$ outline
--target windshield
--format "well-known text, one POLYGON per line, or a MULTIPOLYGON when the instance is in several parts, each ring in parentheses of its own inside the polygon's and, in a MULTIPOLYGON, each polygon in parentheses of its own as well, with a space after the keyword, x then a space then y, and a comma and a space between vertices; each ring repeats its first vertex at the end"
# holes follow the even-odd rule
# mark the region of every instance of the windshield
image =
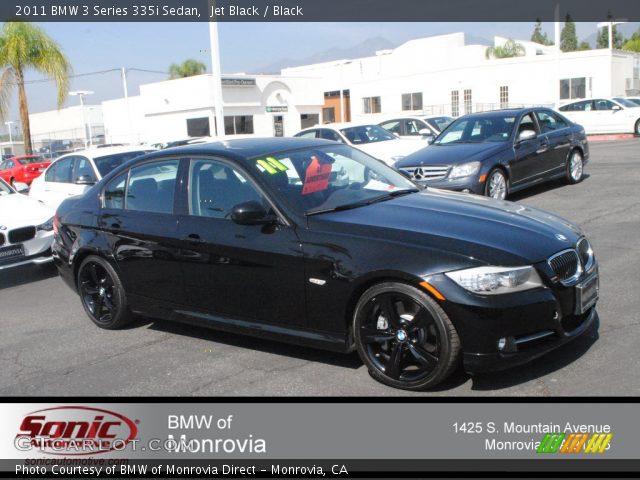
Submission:
POLYGON ((424 118, 425 122, 432 126, 439 132, 444 130, 448 125, 455 120, 451 117, 442 116, 444 117, 440 117, 424 118))
POLYGON ((505 142, 510 138, 515 125, 516 115, 512 113, 508 114, 476 117, 472 116, 468 117, 463 117, 451 123, 441 135, 435 140, 434 144, 480 143, 489 142, 505 142))
POLYGON ((639 106, 639 105, 629 99, 617 97, 618 98, 614 98, 615 101, 621 105, 628 108, 634 108, 639 106))
POLYGON ((139 156, 149 152, 150 151, 140 150, 142 151, 137 151, 115 154, 94 158, 94 162, 102 178, 103 177, 116 168, 128 161, 139 156))
POLYGON ((8 184, 6 184, 4 180, 0 178, 0 196, 8 195, 14 193, 14 191, 10 188, 8 184))
POLYGON ((341 133, 348 139, 351 144, 355 145, 379 142, 397 139, 394 135, 377 125, 365 125, 363 126, 358 126, 341 129, 341 133))
POLYGON ((27 157, 18 159, 18 161, 21 165, 25 165, 30 164, 43 162, 42 158, 38 156, 33 156, 35 157, 27 157))
POLYGON ((373 158, 359 150, 343 144, 337 144, 314 148, 309 148, 267 157, 253 159, 252 165, 266 181, 283 202, 300 215, 308 215, 332 210, 362 206, 371 201, 391 198, 395 195, 419 191, 414 183, 382 162, 373 158))

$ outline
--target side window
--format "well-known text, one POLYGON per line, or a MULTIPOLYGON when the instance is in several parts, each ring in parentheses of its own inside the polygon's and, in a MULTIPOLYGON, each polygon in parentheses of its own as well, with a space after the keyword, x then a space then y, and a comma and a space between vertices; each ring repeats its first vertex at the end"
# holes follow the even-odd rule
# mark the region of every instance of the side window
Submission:
POLYGON ((595 101, 596 109, 600 111, 605 110, 613 110, 615 104, 612 102, 608 100, 601 99, 595 101))
POLYGON ((66 157, 55 162, 48 170, 45 176, 45 181, 49 182, 64 183, 71 183, 71 179, 74 161, 74 157, 66 157))
POLYGON ((537 129, 534 121, 533 116, 530 112, 529 114, 524 115, 521 119, 519 124, 516 138, 518 138, 520 134, 524 131, 530 130, 537 133, 537 129))
POLYGON ((74 181, 77 181, 82 176, 89 177, 89 179, 94 182, 98 182, 96 177, 92 166, 89 159, 82 156, 77 156, 75 164, 75 174, 74 181))
POLYGON ((129 210, 159 213, 169 213, 173 212, 174 196, 179 160, 168 160, 148 163, 131 169, 127 191, 125 208, 129 210))
POLYGON ((539 122, 542 133, 544 133, 564 128, 568 126, 564 120, 560 117, 552 112, 538 111, 536 113, 538 117, 539 122))
POLYGON ((394 121, 389 121, 381 124, 380 126, 390 132, 393 133, 400 135, 401 133, 401 124, 399 120, 392 120, 394 121))
MULTIPOLYGON (((230 219, 232 208, 241 203, 252 201, 261 202, 268 210, 268 204, 259 192, 247 178, 237 170, 225 163, 213 160, 203 159, 191 159, 189 181, 190 203, 189 207, 191 215, 223 219, 230 219)), ((283 174, 283 180, 287 182, 287 176, 283 174)))
POLYGON ((10 160, 6 162, 6 167, 7 169, 11 169, 15 167, 15 165, 14 161, 10 160))
POLYGON ((302 138, 316 138, 316 130, 309 130, 311 131, 307 131, 296 134, 295 137, 302 138))
POLYGON ((124 209, 125 191, 128 175, 128 171, 111 180, 105 189, 104 194, 104 207, 112 209, 124 209))
POLYGON ((415 136, 419 136, 420 134, 419 133, 420 129, 425 128, 421 123, 416 120, 406 120, 405 123, 405 135, 415 136))
POLYGON ((342 141, 339 135, 335 132, 331 130, 327 129, 322 129, 319 131, 320 135, 319 137, 325 139, 339 142, 343 142, 342 141))

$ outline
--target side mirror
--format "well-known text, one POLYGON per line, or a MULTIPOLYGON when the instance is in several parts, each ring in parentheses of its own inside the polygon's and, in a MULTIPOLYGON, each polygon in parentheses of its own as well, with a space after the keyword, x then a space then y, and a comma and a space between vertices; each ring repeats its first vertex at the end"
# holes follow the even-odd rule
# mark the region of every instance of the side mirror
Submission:
POLYGON ((623 108, 618 105, 614 105, 612 108, 613 113, 614 112, 621 111, 622 109, 623 108))
POLYGON ((19 193, 23 194, 29 191, 29 185, 26 184, 21 182, 15 182, 14 185, 15 190, 19 193))
POLYGON ((233 207, 231 213, 231 220, 236 223, 242 225, 256 225, 269 223, 273 221, 274 217, 267 212, 263 205, 255 201, 250 201, 241 203, 233 207))
POLYGON ((76 179, 75 184, 78 185, 93 185, 96 183, 94 179, 91 176, 87 175, 81 175, 76 179))
POLYGON ((433 135, 430 129, 426 128, 423 128, 418 131, 418 134, 424 137, 431 136, 433 135))
POLYGON ((535 131, 531 130, 523 130, 523 131, 519 133, 517 140, 519 142, 521 142, 529 140, 536 138, 537 135, 535 131))
POLYGON ((397 138, 398 138, 399 140, 400 136, 397 132, 393 132, 393 135, 397 138))

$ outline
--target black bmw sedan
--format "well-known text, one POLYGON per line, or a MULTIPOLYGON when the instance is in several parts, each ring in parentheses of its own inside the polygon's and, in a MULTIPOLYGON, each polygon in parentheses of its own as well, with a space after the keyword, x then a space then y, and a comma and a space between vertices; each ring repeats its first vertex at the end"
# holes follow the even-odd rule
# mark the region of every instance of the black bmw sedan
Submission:
POLYGON ((582 181, 585 166, 589 158, 588 143, 584 129, 556 112, 545 108, 523 108, 471 114, 459 118, 448 126, 429 147, 407 156, 395 164, 395 168, 410 176, 416 182, 434 187, 486 195, 498 199, 505 199, 508 194, 549 180, 564 179, 569 185, 582 181))
POLYGON ((163 150, 139 157, 110 173, 83 196, 65 199, 54 219, 54 260, 63 279, 77 292, 88 317, 100 328, 113 329, 124 326, 135 315, 189 323, 342 352, 357 351, 375 379, 395 387, 414 390, 433 386, 447 377, 462 360, 468 372, 505 368, 527 362, 597 326, 598 269, 592 248, 580 228, 554 215, 512 203, 460 193, 423 189, 379 161, 350 146, 317 139, 273 138, 235 140, 163 150))

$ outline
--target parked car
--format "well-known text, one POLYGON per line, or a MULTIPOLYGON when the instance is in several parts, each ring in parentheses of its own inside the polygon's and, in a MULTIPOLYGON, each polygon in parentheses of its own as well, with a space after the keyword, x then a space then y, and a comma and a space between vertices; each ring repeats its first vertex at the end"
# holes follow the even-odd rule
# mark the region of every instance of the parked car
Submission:
POLYGON ((397 168, 418 183, 433 187, 482 194, 498 199, 504 199, 511 193, 545 181, 561 178, 572 184, 580 182, 584 174, 584 167, 589 158, 588 142, 583 128, 571 122, 558 113, 546 108, 524 108, 471 114, 461 117, 448 126, 436 139, 430 147, 408 156, 396 164, 397 168))
POLYGON ((616 97, 611 99, 603 98, 590 99, 574 102, 561 106, 558 110, 569 119, 583 126, 588 134, 619 133, 633 133, 640 136, 640 106, 633 102, 621 97, 616 97))
POLYGON ((53 220, 54 212, 52 208, 46 206, 35 200, 17 192, 13 187, 0 178, 0 271, 13 267, 28 264, 43 264, 51 261, 51 247, 53 240, 53 220))
POLYGON ((421 138, 427 140, 432 140, 455 119, 451 117, 446 116, 428 115, 430 116, 410 116, 391 118, 378 124, 400 138, 409 139, 421 138))
POLYGON ((45 143, 39 150, 40 153, 50 153, 66 151, 71 151, 74 149, 74 145, 73 141, 69 140, 49 140, 42 143, 45 143))
POLYGON ((625 97, 625 99, 639 106, 640 106, 640 97, 625 97))
POLYGON ((13 186, 18 182, 30 185, 34 179, 41 175, 44 170, 49 166, 51 162, 39 156, 15 156, 0 163, 0 177, 13 186))
POLYGON ((344 144, 316 139, 284 138, 254 138, 175 148, 146 155, 114 170, 83 196, 66 199, 57 211, 54 259, 63 280, 76 291, 88 317, 100 328, 113 329, 125 326, 135 313, 159 319, 182 321, 219 329, 343 352, 357 350, 373 377, 391 386, 413 390, 437 385, 455 369, 461 356, 469 372, 519 365, 576 338, 597 324, 598 270, 594 254, 582 231, 567 221, 530 207, 465 194, 420 188, 398 172, 361 151, 344 144))
POLYGON ((402 141, 383 128, 377 125, 345 123, 323 125, 305 129, 298 133, 293 137, 306 138, 320 138, 340 142, 355 147, 384 162, 391 166, 407 155, 425 147, 425 143, 419 139, 408 141, 402 141))
POLYGON ((130 146, 126 147, 118 147, 98 148, 69 153, 56 159, 46 170, 43 174, 32 182, 29 195, 34 198, 55 208, 67 197, 82 194, 105 175, 118 166, 140 155, 151 151, 150 147, 130 146))

